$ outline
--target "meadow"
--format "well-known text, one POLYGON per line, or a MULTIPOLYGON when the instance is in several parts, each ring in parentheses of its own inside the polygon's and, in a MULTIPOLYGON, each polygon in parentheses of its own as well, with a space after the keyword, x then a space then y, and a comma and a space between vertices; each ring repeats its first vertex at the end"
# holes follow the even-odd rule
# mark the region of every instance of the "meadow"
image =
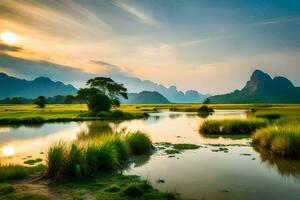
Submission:
MULTIPOLYGON (((94 119, 117 119, 119 118, 114 116, 108 115, 109 116, 89 117, 83 115, 89 110, 85 104, 70 104, 66 105, 60 104, 58 105, 54 104, 50 104, 43 108, 38 108, 34 105, 0 105, 0 124, 28 123, 63 121, 89 120, 94 119)), ((143 117, 143 113, 148 113, 160 111, 192 112, 196 112, 202 104, 135 104, 129 104, 127 105, 122 105, 118 108, 113 108, 111 112, 118 110, 122 111, 122 112, 131 114, 124 119, 133 118, 138 118, 143 117)), ((278 108, 288 106, 286 105, 270 105, 236 104, 210 104, 209 107, 222 110, 225 109, 244 109, 248 110, 254 107, 263 108, 271 106, 273 108, 278 108)), ((119 119, 124 118, 122 115, 119 119)))
POLYGON ((204 134, 230 135, 231 134, 251 134, 252 136, 253 145, 259 146, 264 148, 279 156, 290 158, 300 158, 300 128, 299 124, 300 120, 300 105, 292 105, 282 104, 280 105, 269 105, 261 106, 253 105, 249 111, 249 116, 247 119, 231 120, 208 120, 203 123, 200 128, 199 131, 204 134))

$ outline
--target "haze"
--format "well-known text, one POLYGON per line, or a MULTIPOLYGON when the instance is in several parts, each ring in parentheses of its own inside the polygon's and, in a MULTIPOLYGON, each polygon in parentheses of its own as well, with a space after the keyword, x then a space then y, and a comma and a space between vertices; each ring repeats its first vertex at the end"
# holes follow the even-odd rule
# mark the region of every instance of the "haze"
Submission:
POLYGON ((169 1, 163 0, 149 1, 143 0, 55 1, 24 1, 0 0, 0 32, 1 36, 0 51, 0 71, 13 75, 25 78, 33 78, 39 76, 45 76, 79 86, 83 85, 86 75, 120 74, 153 81, 167 86, 175 85, 182 90, 195 89, 203 93, 217 94, 224 93, 243 86, 255 68, 264 70, 273 75, 284 75, 296 84, 300 86, 300 52, 300 4, 299 0, 275 1, 262 1, 258 0, 248 1, 228 1, 192 0, 188 1, 176 0, 169 1))

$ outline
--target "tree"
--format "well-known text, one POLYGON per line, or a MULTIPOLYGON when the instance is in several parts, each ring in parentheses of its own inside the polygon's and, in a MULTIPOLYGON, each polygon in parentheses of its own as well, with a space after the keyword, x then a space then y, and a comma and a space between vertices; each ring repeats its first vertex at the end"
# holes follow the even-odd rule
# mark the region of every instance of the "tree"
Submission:
POLYGON ((46 105, 46 98, 44 96, 40 96, 36 98, 33 102, 35 104, 40 108, 44 108, 46 105))
POLYGON ((96 112, 105 111, 109 111, 111 107, 112 103, 109 97, 106 95, 100 92, 98 89, 94 88, 82 88, 84 89, 79 89, 79 90, 76 97, 79 101, 80 100, 84 101, 87 105, 89 110, 96 113, 96 112))
POLYGON ((114 82, 111 78, 103 77, 97 77, 87 81, 87 85, 88 85, 92 88, 96 88, 101 92, 109 97, 113 106, 117 106, 117 108, 120 104, 120 98, 128 99, 127 92, 127 88, 125 88, 123 84, 121 84, 114 82))
POLYGON ((64 97, 64 104, 71 104, 75 101, 75 97, 72 95, 68 95, 64 97))

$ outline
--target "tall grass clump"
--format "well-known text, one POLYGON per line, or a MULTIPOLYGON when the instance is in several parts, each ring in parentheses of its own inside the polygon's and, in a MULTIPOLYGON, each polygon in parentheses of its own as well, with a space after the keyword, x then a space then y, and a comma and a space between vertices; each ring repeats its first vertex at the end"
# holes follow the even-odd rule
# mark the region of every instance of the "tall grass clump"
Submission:
POLYGON ((144 133, 138 131, 136 132, 130 132, 126 134, 126 140, 131 150, 132 154, 139 155, 149 153, 150 148, 151 150, 152 144, 150 138, 144 133))
POLYGON ((205 120, 201 126, 199 131, 204 134, 216 134, 224 135, 245 134, 250 134, 257 130, 257 129, 265 127, 268 125, 268 121, 264 119, 259 119, 253 118, 249 119, 242 119, 222 120, 205 120))
POLYGON ((61 141, 59 141, 51 146, 48 150, 47 157, 46 156, 47 170, 47 174, 49 177, 53 177, 56 178, 62 173, 64 165, 66 164, 67 158, 67 144, 61 141))
POLYGON ((257 131, 252 137, 253 144, 256 145, 263 147, 269 150, 278 155, 285 157, 296 158, 300 158, 300 127, 299 125, 297 126, 285 125, 280 127, 276 126, 271 126, 257 131))
POLYGON ((152 146, 149 138, 146 134, 139 132, 116 132, 118 133, 100 135, 96 138, 94 135, 90 137, 87 135, 85 139, 81 138, 71 144, 66 144, 62 142, 57 143, 50 147, 48 151, 47 162, 47 173, 48 177, 55 179, 67 178, 68 179, 77 179, 88 176, 98 172, 102 172, 114 170, 120 167, 122 163, 128 159, 131 154, 138 154, 149 153, 152 146))

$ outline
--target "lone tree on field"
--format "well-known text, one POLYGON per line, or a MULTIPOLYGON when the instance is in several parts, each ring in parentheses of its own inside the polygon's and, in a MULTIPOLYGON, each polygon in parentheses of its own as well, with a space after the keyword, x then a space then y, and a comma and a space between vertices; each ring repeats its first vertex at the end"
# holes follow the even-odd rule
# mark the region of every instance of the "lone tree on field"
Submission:
POLYGON ((37 105, 37 107, 41 108, 45 108, 46 104, 46 98, 44 96, 40 96, 36 98, 33 102, 33 103, 37 105))
POLYGON ((84 88, 79 90, 76 97, 79 100, 86 102, 88 107, 90 111, 94 112, 105 111, 109 111, 112 106, 117 106, 117 108, 120 104, 120 98, 128 99, 127 93, 127 89, 123 86, 125 85, 114 82, 111 78, 101 77, 97 77, 87 81, 88 88, 84 88))

